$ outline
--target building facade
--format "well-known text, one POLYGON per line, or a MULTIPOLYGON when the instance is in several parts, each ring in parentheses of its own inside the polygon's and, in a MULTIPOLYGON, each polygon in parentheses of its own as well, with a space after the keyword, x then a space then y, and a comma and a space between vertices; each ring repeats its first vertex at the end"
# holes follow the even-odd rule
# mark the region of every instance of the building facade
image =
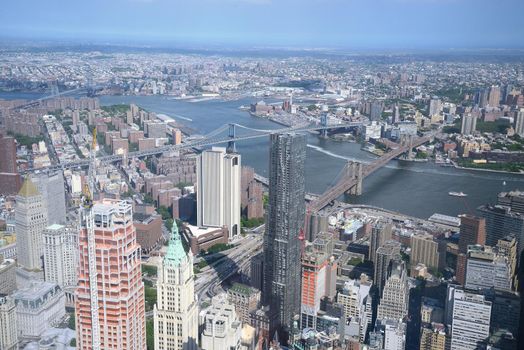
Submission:
POLYGON ((223 294, 213 298, 210 307, 200 313, 200 323, 202 328, 201 335, 201 350, 239 349, 241 341, 241 322, 237 317, 235 311, 234 306, 227 301, 227 297, 223 294))
POLYGON ((141 350, 146 348, 144 291, 140 263, 140 247, 137 243, 133 220, 131 204, 124 201, 104 199, 83 212, 82 225, 79 236, 79 254, 78 287, 75 294, 76 298, 75 312, 76 316, 77 345, 81 350, 100 349, 113 348, 118 349, 141 350), (93 236, 88 235, 91 231, 93 236))
POLYGON ((18 330, 16 316, 16 307, 14 299, 10 296, 3 294, 0 297, 0 349, 10 350, 14 350, 18 349, 18 330))
POLYGON ((225 148, 218 147, 214 147, 210 150, 206 150, 201 153, 197 162, 197 225, 200 227, 218 227, 227 226, 229 231, 229 237, 230 239, 240 234, 241 196, 241 158, 239 154, 227 153, 225 148))
POLYGON ((453 288, 451 299, 452 305, 446 305, 451 308, 452 320, 451 343, 451 350, 475 350, 482 347, 489 336, 490 323, 492 303, 486 300, 484 295, 466 291, 461 288, 453 288))
POLYGON ((44 249, 44 275, 46 281, 55 283, 64 289, 73 287, 76 287, 77 283, 78 253, 78 233, 77 229, 57 224, 53 224, 45 229, 43 233, 44 249))
POLYGON ((158 271, 157 290, 157 303, 154 307, 154 333, 155 349, 162 350, 196 350, 198 338, 198 307, 194 287, 193 254, 185 252, 176 222, 172 228, 171 236, 166 254, 161 261, 158 271))
POLYGON ((16 263, 14 259, 4 259, 3 255, 0 255, 0 294, 10 294, 15 291, 17 287, 16 282, 16 263))
POLYGON ((45 331, 51 327, 56 326, 62 321, 65 314, 65 296, 63 290, 56 284, 47 282, 33 281, 29 287, 16 291, 13 295, 16 305, 16 312, 17 326, 20 337, 25 338, 37 338, 42 335, 45 331))
POLYGON ((394 262, 393 263, 390 270, 389 276, 384 287, 381 299, 378 308, 378 319, 385 319, 402 320, 406 315, 407 317, 409 302, 409 290, 407 276, 407 271, 402 263, 394 262))
POLYGON ((266 230, 264 237, 264 286, 263 297, 265 302, 269 303, 274 319, 275 326, 283 330, 283 336, 292 329, 292 318, 300 313, 301 271, 300 265, 301 245, 299 238, 304 225, 305 211, 305 171, 304 167, 306 152, 306 139, 304 135, 291 133, 289 134, 271 134, 270 139, 269 199, 268 204, 266 230))
POLYGON ((42 233, 47 225, 47 209, 43 197, 29 178, 27 178, 16 198, 15 223, 15 228, 17 236, 17 263, 27 269, 41 269, 42 265, 43 243, 42 233))
POLYGON ((43 197, 47 210, 48 225, 55 224, 66 224, 66 211, 64 179, 62 171, 51 173, 42 173, 33 177, 32 180, 35 185, 43 197))

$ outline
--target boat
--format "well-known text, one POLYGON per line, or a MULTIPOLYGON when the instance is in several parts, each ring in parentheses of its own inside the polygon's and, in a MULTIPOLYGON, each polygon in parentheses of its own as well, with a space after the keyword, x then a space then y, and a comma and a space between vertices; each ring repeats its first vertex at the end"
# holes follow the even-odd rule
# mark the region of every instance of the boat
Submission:
POLYGON ((505 186, 506 186, 506 181, 503 181, 502 185, 505 186))
POLYGON ((450 192, 448 193, 450 196, 461 197, 465 197, 468 195, 462 192, 450 192))

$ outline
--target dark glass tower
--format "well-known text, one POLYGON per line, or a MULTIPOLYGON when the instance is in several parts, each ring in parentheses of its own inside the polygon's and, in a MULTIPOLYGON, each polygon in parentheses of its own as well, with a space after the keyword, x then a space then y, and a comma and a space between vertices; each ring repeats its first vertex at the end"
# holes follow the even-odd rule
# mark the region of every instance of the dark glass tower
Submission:
POLYGON ((292 318, 300 312, 301 275, 300 258, 301 251, 300 232, 304 225, 305 213, 305 177, 304 166, 306 154, 306 136, 301 134, 287 133, 289 134, 272 134, 270 140, 269 193, 266 230, 264 238, 264 301, 269 304, 274 328, 279 330, 281 339, 285 342, 288 334, 292 327, 292 318))

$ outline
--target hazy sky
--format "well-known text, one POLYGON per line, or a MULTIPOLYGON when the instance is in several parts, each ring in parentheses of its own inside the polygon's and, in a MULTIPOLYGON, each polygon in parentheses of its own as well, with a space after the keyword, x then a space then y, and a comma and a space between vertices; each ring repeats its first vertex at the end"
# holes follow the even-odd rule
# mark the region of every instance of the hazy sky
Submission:
POLYGON ((140 43, 155 42, 186 44, 208 44, 258 46, 375 48, 520 48, 524 47, 524 0, 3 0, 0 9, 0 37, 47 38, 107 41, 123 41, 140 43))

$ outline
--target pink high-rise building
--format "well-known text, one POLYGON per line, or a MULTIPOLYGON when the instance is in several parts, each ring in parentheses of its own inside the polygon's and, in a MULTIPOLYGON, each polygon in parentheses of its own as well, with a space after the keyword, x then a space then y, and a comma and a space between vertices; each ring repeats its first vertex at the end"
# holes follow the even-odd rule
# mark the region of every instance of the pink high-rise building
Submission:
POLYGON ((104 199, 83 210, 82 227, 79 236, 79 252, 78 287, 76 291, 76 312, 77 346, 82 350, 118 349, 135 350, 146 350, 145 317, 144 290, 141 273, 140 260, 140 247, 136 240, 136 232, 133 225, 132 208, 130 204, 124 201, 104 199))

